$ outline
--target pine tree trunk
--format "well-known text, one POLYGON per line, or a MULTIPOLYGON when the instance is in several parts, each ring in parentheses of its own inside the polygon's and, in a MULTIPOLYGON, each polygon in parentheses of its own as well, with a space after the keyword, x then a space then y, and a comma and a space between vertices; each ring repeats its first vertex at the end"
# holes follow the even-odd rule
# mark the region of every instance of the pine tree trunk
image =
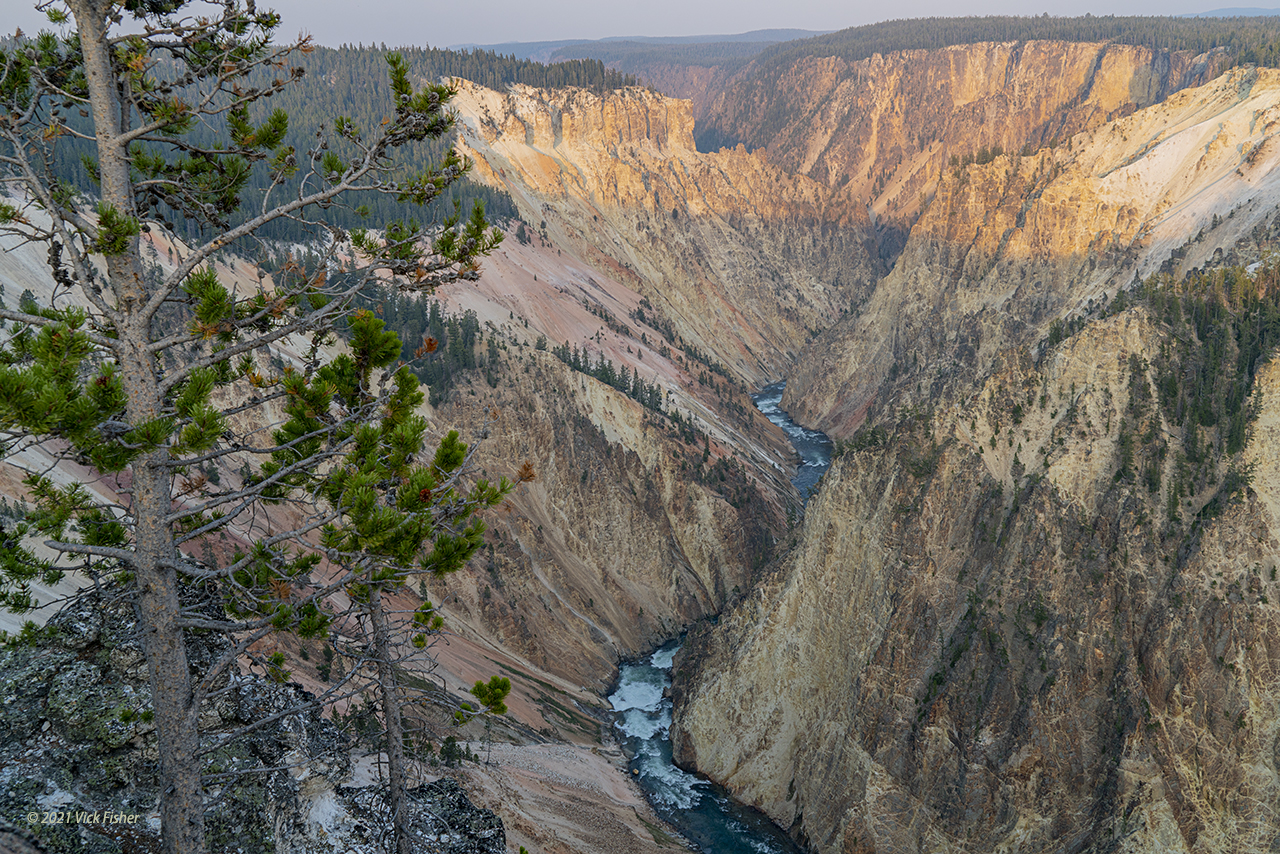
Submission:
MULTIPOLYGON (((197 717, 190 708, 192 687, 180 617, 175 543, 166 519, 172 504, 172 479, 163 450, 139 458, 131 466, 131 513, 135 521, 135 557, 130 566, 138 590, 135 605, 150 679, 160 761, 162 847, 165 854, 204 854, 204 808, 198 757, 197 717)), ((119 138, 127 124, 112 66, 108 31, 112 0, 68 0, 78 30, 97 142, 101 201, 125 216, 137 215, 128 151, 119 138)), ((135 234, 121 253, 106 256, 108 280, 115 296, 116 355, 126 399, 127 423, 138 425, 161 416, 162 404, 156 360, 146 349, 151 325, 141 311, 148 295, 144 284, 139 240, 135 234)))
POLYGON ((143 645, 150 676, 160 762, 162 846, 165 854, 204 854, 204 807, 198 751, 197 717, 190 708, 192 689, 183 633, 177 622, 179 617, 178 580, 171 560, 166 567, 162 559, 173 554, 172 538, 162 512, 169 503, 170 479, 157 460, 143 459, 133 466, 134 510, 137 520, 136 558, 133 568, 139 593, 135 606, 143 636, 143 645))
POLYGON ((396 844, 396 854, 412 854, 410 822, 406 792, 406 761, 404 752, 403 729, 399 700, 392 662, 390 632, 382 600, 382 590, 375 585, 371 587, 369 607, 377 666, 379 690, 384 720, 387 745, 389 784, 389 799, 393 813, 393 822, 396 844))

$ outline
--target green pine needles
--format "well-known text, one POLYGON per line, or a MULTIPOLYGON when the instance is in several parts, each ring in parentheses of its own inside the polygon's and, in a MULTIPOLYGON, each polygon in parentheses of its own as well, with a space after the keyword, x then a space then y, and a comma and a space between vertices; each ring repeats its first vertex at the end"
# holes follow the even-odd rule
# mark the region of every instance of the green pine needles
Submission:
MULTIPOLYGON (((0 342, 0 442, 9 455, 40 451, 51 464, 32 465, 26 483, 33 509, 0 529, 0 606, 23 613, 37 607, 36 585, 57 583, 73 571, 82 586, 107 590, 134 603, 150 677, 161 779, 161 846, 167 854, 204 852, 204 761, 225 744, 202 745, 200 708, 238 678, 243 660, 271 680, 289 679, 287 663, 270 641, 274 632, 327 639, 348 658, 376 665, 346 670, 317 702, 373 692, 389 745, 401 744, 399 650, 424 656, 444 622, 429 601, 406 615, 386 605, 417 574, 445 575, 463 566, 483 541, 482 512, 500 503, 516 483, 479 477, 471 446, 455 430, 429 441, 418 381, 402 360, 402 341, 357 300, 383 286, 420 294, 478 275, 478 262, 502 240, 478 206, 436 221, 406 219, 348 235, 328 214, 358 219, 369 197, 424 205, 448 193, 470 165, 451 150, 406 178, 396 158, 418 144, 442 146, 453 125, 447 84, 415 85, 399 55, 385 57, 393 111, 374 126, 331 114, 307 143, 289 142, 289 114, 265 103, 298 81, 309 41, 273 45, 279 15, 237 2, 67 0, 46 6, 56 32, 13 41, 0 54, 0 236, 46 247, 51 289, 0 311, 9 328, 0 342), (186 638, 192 631, 225 633, 228 653, 196 673, 187 661, 186 638), (286 225, 320 260, 306 269, 261 239, 274 223, 286 225), (84 148, 94 199, 79 198, 64 176, 84 148), (254 279, 237 260, 283 256, 283 262, 254 279), (178 220, 199 239, 184 245, 166 225, 178 220), (224 612, 189 605, 193 596, 221 600, 224 612), (58 464, 89 470, 68 484, 58 464)), ((403 754, 391 755, 398 849, 407 845, 403 754)))

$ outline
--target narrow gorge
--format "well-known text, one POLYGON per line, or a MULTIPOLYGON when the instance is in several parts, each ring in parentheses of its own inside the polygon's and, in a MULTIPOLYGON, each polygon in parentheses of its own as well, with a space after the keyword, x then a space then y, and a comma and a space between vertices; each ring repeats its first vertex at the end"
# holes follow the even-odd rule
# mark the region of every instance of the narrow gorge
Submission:
MULTIPOLYGON (((1268 360, 1280 334, 1280 71, 1235 61, 1224 47, 1196 51, 1097 41, 1013 40, 847 55, 769 53, 732 67, 663 64, 653 87, 544 89, 453 80, 457 141, 476 181, 515 210, 480 276, 420 298, 388 289, 369 296, 370 310, 465 358, 422 408, 433 441, 460 427, 485 477, 513 476, 525 460, 535 473, 494 513, 475 559, 447 579, 424 575, 388 598, 407 614, 426 600, 438 603, 449 633, 419 680, 435 702, 408 710, 425 729, 474 747, 491 734, 498 763, 456 772, 475 803, 498 814, 513 850, 655 854, 681 844, 633 784, 608 705, 643 713, 627 736, 668 724, 673 760, 769 817, 798 849, 819 854, 1276 852, 1280 843, 1280 363, 1268 360), (512 680, 507 716, 453 727, 468 685, 497 673, 512 680), (811 443, 814 465, 798 464, 790 436, 811 443), (651 672, 618 678, 622 661, 649 662, 651 672), (429 339, 422 317, 452 331, 429 339)), ((378 747, 332 763, 298 749, 308 767, 270 792, 245 826, 311 854, 365 842, 352 823, 383 808, 355 790, 377 778, 378 747)), ((37 711, 0 715, 15 743, 0 758, 0 785, 27 774, 46 799, 73 797, 62 722, 39 729, 37 711)), ((288 664, 289 691, 322 691, 334 670, 366 664, 309 640, 281 634, 256 648, 288 664)), ((56 287, 38 246, 13 244, 0 253, 0 296, 51 299, 56 287)), ((94 769, 141 763, 148 730, 134 720, 127 736, 91 752, 94 769)), ((0 465, 3 505, 29 497, 20 479, 49 460, 25 449, 0 465)), ((182 240, 158 225, 142 237, 157 276, 177 270, 182 240)), ((50 474, 61 485, 87 482, 94 501, 119 500, 124 488, 68 462, 50 474)), ((256 288, 259 271, 230 251, 212 265, 232 288, 256 288)), ((71 631, 48 652, 67 673, 82 674, 71 631)), ((303 365, 305 349, 282 339, 272 363, 303 365)), ((107 656, 93 668, 136 681, 131 663, 107 656)), ((35 590, 43 602, 72 590, 69 580, 35 590)), ((487 812, 463 812, 498 840, 487 812)), ((34 653, 3 653, 29 670, 34 653)), ((338 743, 320 719, 306 725, 338 743)))
MULTIPOLYGON (((1189 472, 1181 420, 1151 402, 1180 329, 1136 297, 1150 275, 1260 260, 1276 237, 1278 76, 1268 69, 1239 68, 1214 77, 1213 57, 1162 57, 1136 50, 1036 43, 871 59, 838 79, 877 104, 918 103, 900 91, 909 68, 935 92, 927 136, 883 163, 866 138, 840 149, 830 140, 853 125, 811 110, 766 149, 698 153, 690 140, 689 105, 639 93, 576 100, 522 89, 500 96, 463 88, 464 139, 483 174, 507 187, 550 236, 633 287, 742 384, 788 376, 783 406, 837 441, 836 459, 800 523, 749 596, 731 599, 719 625, 702 627, 676 662, 675 756, 763 810, 812 851, 1268 851, 1276 836, 1276 601, 1269 433, 1258 428, 1239 457, 1189 472), (835 167, 835 150, 856 152, 898 189, 896 207, 861 165, 835 167), (1021 81, 1071 80, 1071 68, 1092 69, 1056 101, 1021 81), (1013 152, 950 160, 975 142, 1013 152), (886 209, 905 240, 888 247, 881 227, 886 209), (1133 433, 1147 436, 1133 462, 1133 433)), ((1261 373, 1256 400, 1267 423, 1269 373, 1261 373)))

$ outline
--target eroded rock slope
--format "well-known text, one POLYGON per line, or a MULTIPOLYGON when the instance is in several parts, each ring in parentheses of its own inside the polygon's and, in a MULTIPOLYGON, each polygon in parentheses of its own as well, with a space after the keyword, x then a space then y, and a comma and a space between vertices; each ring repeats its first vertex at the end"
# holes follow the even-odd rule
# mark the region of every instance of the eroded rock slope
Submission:
POLYGON ((517 86, 502 94, 463 82, 454 103, 465 126, 461 139, 476 164, 476 174, 509 190, 527 217, 558 246, 564 246, 648 299, 656 315, 684 340, 717 358, 737 377, 759 385, 779 375, 814 331, 827 326, 864 295, 883 269, 876 255, 866 211, 855 197, 771 165, 763 155, 737 150, 705 155, 694 150, 691 104, 638 89, 620 90, 602 98, 581 90, 549 92, 517 86))
POLYGON ((1175 252, 1186 267, 1199 266, 1271 222, 1280 193, 1280 123, 1280 74, 1273 70, 1236 69, 1205 86, 1175 94, 1162 103, 1070 139, 1067 144, 1029 156, 1005 155, 986 165, 948 171, 896 265, 857 315, 845 318, 821 335, 797 362, 783 404, 806 421, 838 435, 852 431, 862 419, 889 374, 909 373, 921 384, 922 399, 954 391, 989 370, 993 355, 1005 347, 1035 346, 1053 321, 1087 312, 1092 305, 1160 269, 1175 252))
POLYGON ((673 736, 679 760, 720 780, 820 852, 955 851, 1272 851, 1279 842, 1280 591, 1272 571, 1280 559, 1275 467, 1280 368, 1268 364, 1257 377, 1259 416, 1251 438, 1236 456, 1224 453, 1223 430, 1175 414, 1178 396, 1196 394, 1165 374, 1167 358, 1194 338, 1181 321, 1109 300, 1140 276, 1214 261, 1274 234, 1277 76, 1245 68, 1030 157, 1007 157, 947 175, 896 265, 858 317, 844 320, 803 354, 787 394, 791 406, 848 442, 809 508, 793 548, 768 582, 687 647, 673 736))

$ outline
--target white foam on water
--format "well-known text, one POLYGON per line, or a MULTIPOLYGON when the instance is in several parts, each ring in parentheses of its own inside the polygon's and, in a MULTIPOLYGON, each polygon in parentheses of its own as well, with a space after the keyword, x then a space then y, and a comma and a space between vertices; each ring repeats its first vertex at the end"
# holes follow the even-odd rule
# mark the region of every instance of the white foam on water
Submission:
POLYGON ((651 752, 647 749, 642 749, 639 765, 640 776, 645 778, 652 797, 662 805, 676 809, 687 810, 694 808, 702 797, 699 789, 708 785, 705 781, 683 771, 669 763, 655 751, 651 752))
MULTIPOLYGON (((736 819, 729 819, 726 823, 726 828, 752 849, 760 854, 779 854, 778 848, 767 840, 755 838, 751 829, 736 819)), ((727 802, 717 798, 723 806, 727 806, 727 802)))
POLYGON ((656 668, 662 670, 670 670, 673 665, 673 660, 680 647, 675 646, 669 649, 656 651, 652 656, 650 660, 651 665, 656 668))
POLYGON ((616 711, 624 711, 632 709, 638 709, 655 712, 659 709, 663 698, 663 686, 660 674, 652 674, 650 678, 645 678, 642 672, 635 677, 624 677, 617 689, 608 699, 616 711))
POLYGON ((650 714, 638 709, 632 709, 625 712, 618 726, 626 735, 645 740, 652 738, 670 726, 669 717, 665 724, 662 716, 650 714))

